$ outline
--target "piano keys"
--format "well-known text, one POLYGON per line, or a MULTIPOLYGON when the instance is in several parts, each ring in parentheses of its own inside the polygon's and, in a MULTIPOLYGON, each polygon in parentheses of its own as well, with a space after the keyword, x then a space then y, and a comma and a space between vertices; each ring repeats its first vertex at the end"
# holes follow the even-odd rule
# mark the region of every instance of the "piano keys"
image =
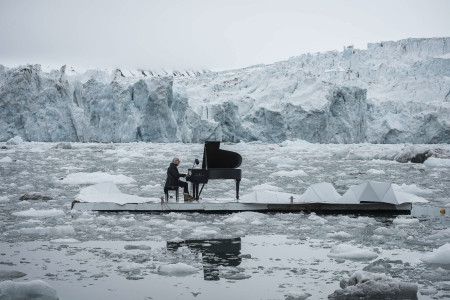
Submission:
POLYGON ((239 199, 239 186, 242 176, 242 170, 237 168, 241 165, 242 161, 241 155, 235 152, 220 149, 220 142, 216 141, 205 141, 202 164, 202 169, 188 169, 188 174, 191 175, 185 179, 191 183, 194 198, 198 200, 205 184, 211 179, 234 179, 236 184, 236 199, 239 199), (201 189, 199 189, 201 183, 202 185, 201 189))

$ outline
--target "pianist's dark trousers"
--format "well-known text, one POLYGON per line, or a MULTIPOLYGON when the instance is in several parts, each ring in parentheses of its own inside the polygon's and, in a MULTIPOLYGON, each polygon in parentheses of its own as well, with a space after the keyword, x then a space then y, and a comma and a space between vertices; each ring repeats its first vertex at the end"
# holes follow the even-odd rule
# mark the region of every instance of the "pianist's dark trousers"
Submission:
POLYGON ((177 182, 179 183, 175 186, 183 187, 184 191, 184 193, 189 193, 188 187, 188 183, 187 182, 179 181, 177 182))

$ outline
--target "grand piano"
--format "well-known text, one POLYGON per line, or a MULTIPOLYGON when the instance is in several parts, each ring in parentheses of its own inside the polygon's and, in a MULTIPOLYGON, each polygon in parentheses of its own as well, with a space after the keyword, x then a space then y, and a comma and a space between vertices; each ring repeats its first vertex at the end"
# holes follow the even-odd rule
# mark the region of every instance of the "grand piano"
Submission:
MULTIPOLYGON (((188 169, 189 177, 186 177, 186 180, 191 182, 193 197, 198 200, 205 184, 211 179, 234 179, 236 183, 236 199, 239 199, 239 184, 242 177, 242 170, 237 168, 241 165, 242 161, 241 155, 235 152, 220 149, 220 142, 216 141, 205 141, 202 164, 202 168, 194 169, 188 169), (200 190, 199 188, 201 183, 202 185, 200 190)), ((196 161, 197 165, 199 163, 197 159, 196 161)))

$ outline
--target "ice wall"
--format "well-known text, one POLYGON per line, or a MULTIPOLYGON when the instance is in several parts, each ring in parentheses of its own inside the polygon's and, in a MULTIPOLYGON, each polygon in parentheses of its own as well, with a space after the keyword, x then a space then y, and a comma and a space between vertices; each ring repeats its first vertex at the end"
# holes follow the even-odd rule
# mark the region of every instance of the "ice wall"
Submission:
POLYGON ((43 72, 38 64, 9 69, 0 65, 0 142, 18 136, 29 141, 84 141, 113 142, 148 141, 165 142, 201 142, 207 139, 216 139, 226 141, 256 141, 277 142, 289 139, 302 139, 310 142, 329 143, 450 143, 450 38, 415 39, 369 44, 367 50, 358 50, 350 46, 341 51, 302 55, 277 63, 221 72, 168 72, 160 73, 149 70, 118 70, 112 71, 92 70, 81 73, 65 69, 43 72))

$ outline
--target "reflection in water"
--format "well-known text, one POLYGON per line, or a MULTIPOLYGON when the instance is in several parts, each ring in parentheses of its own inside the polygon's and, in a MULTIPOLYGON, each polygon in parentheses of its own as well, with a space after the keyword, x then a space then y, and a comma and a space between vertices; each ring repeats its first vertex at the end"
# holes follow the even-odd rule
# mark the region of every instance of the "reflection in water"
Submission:
POLYGON ((192 250, 202 254, 204 277, 205 280, 220 280, 218 266, 238 266, 241 262, 240 252, 241 250, 241 238, 240 238, 226 239, 191 240, 179 242, 167 242, 167 250, 175 251, 180 247, 186 246, 192 250))

